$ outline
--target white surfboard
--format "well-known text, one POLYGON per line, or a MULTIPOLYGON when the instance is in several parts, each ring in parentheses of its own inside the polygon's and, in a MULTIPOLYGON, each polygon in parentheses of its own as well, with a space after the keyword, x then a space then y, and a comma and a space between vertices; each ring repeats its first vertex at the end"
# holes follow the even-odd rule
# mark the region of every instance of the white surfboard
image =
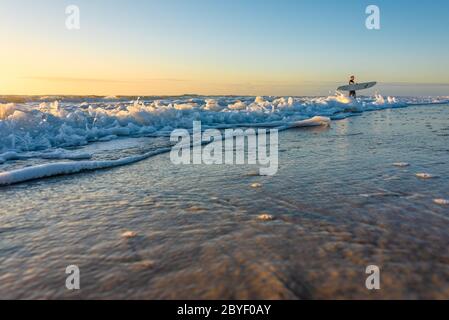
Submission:
POLYGON ((365 83, 357 83, 359 84, 340 86, 342 87, 337 88, 338 91, 355 91, 367 89, 373 87, 378 83, 376 82, 369 82, 365 83))

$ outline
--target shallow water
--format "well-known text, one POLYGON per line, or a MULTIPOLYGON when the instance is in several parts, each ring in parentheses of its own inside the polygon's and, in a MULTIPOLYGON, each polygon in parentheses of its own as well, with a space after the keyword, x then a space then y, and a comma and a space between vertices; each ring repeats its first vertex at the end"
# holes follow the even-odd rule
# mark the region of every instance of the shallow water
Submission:
MULTIPOLYGON (((331 128, 299 129, 279 133, 280 168, 277 175, 270 177, 256 176, 257 168, 249 166, 174 166, 166 153, 129 166, 25 183, 0 189, 0 298, 57 298, 232 299, 393 298, 449 298, 449 206, 433 203, 436 198, 448 199, 449 155, 449 105, 409 107, 404 109, 376 111, 334 122, 331 128), (81 269, 81 291, 71 292, 65 288, 65 267, 76 264, 81 269), (381 291, 368 291, 365 287, 365 267, 375 264, 381 268, 381 291), (415 175, 422 172, 439 176, 433 179, 420 179, 415 175), (263 222, 257 218, 262 214, 270 214, 275 220, 263 222), (135 231, 136 237, 123 237, 125 231, 135 231), (393 166, 399 162, 408 162, 408 167, 393 166)), ((137 140, 122 140, 126 147, 119 151, 154 148, 154 139, 140 138, 139 145, 132 144, 137 140)), ((106 144, 96 144, 87 148, 105 149, 106 144)))

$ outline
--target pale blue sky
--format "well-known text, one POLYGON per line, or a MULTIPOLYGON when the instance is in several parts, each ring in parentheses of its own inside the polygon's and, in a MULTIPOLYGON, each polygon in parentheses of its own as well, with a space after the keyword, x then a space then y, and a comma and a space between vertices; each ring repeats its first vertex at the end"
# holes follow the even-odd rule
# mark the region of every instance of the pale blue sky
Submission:
POLYGON ((428 1, 384 0, 365 1, 361 0, 332 1, 328 0, 280 0, 276 1, 236 0, 225 1, 209 0, 157 0, 152 1, 98 0, 0 0, 0 35, 8 50, 2 50, 0 67, 8 71, 9 77, 2 80, 2 94, 24 93, 117 94, 181 94, 187 92, 206 94, 249 94, 284 95, 325 94, 339 83, 345 83, 349 74, 356 74, 360 81, 377 81, 387 84, 382 87, 388 94, 449 94, 449 2, 445 0, 428 1), (65 7, 69 4, 79 5, 81 12, 81 31, 69 31, 65 29, 65 7), (365 8, 371 4, 379 5, 381 12, 381 30, 376 31, 365 29, 365 8))

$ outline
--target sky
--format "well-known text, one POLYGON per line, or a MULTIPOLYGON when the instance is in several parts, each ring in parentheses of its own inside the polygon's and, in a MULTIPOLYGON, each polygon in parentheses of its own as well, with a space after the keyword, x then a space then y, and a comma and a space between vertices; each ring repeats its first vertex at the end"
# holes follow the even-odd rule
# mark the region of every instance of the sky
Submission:
POLYGON ((179 94, 234 95, 323 95, 333 91, 338 85, 346 84, 350 75, 355 74, 359 82, 378 80, 380 93, 395 95, 449 95, 449 1, 365 0, 165 0, 0 0, 0 95, 26 95, 66 94, 71 95, 175 95, 179 94), (365 25, 367 6, 373 4, 380 8, 380 30, 368 30, 365 25), (80 10, 80 30, 66 29, 67 5, 77 5, 80 10))

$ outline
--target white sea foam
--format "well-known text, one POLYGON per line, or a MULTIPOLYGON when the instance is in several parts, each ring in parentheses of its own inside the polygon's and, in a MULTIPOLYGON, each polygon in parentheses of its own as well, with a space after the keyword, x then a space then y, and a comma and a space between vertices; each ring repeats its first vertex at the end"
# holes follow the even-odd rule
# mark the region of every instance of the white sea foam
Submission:
MULTIPOLYGON (((171 151, 171 147, 164 147, 153 151, 145 153, 141 155, 127 157, 115 160, 99 161, 87 161, 65 162, 59 162, 32 166, 5 172, 0 172, 0 186, 4 186, 53 176, 71 174, 87 171, 98 170, 126 165, 138 162, 163 153, 171 151)), ((31 152, 20 154, 13 152, 8 152, 3 154, 5 161, 10 160, 17 160, 33 158, 54 159, 68 159, 77 160, 89 158, 92 156, 86 153, 69 153, 64 150, 60 151, 44 152, 31 152)), ((280 128, 282 130, 294 127, 327 126, 330 124, 330 119, 325 117, 317 117, 310 119, 296 122, 280 128)), ((242 133, 237 132, 223 136, 223 139, 232 138, 242 133)), ((207 144, 203 141, 187 146, 193 146, 207 144)), ((254 188, 261 186, 253 184, 254 188)), ((270 124, 274 127, 276 125, 270 124)))
POLYGON ((166 134, 176 128, 191 128, 194 120, 200 120, 205 128, 221 128, 234 127, 247 124, 252 125, 276 123, 280 126, 287 125, 316 116, 321 116, 339 119, 361 112, 386 108, 404 107, 410 104, 444 102, 448 99, 386 98, 379 95, 372 98, 363 98, 356 101, 340 95, 325 97, 299 98, 272 97, 266 98, 262 97, 252 98, 244 97, 176 98, 147 101, 136 100, 131 102, 115 101, 109 99, 99 99, 95 102, 40 102, 31 102, 20 104, 0 104, 0 153, 11 151, 19 152, 71 147, 86 145, 91 142, 109 140, 124 136, 161 135, 166 134))
POLYGON ((417 177, 421 179, 431 179, 439 177, 434 175, 433 174, 427 173, 417 173, 416 176, 417 177))
POLYGON ((167 151, 168 147, 140 155, 115 160, 99 161, 80 161, 91 158, 90 154, 68 151, 63 148, 81 146, 97 141, 108 141, 124 137, 155 136, 168 136, 174 128, 185 128, 191 130, 193 121, 201 121, 203 128, 272 127, 284 130, 294 127, 329 125, 331 119, 341 119, 361 112, 420 104, 447 103, 449 98, 385 98, 379 95, 371 98, 365 97, 354 100, 339 94, 327 97, 195 97, 181 97, 153 100, 149 99, 130 101, 116 100, 112 97, 97 99, 90 98, 85 101, 66 99, 62 102, 42 102, 49 98, 44 98, 24 103, 15 103, 0 104, 0 164, 12 160, 19 160, 35 158, 48 159, 65 159, 78 161, 51 163, 0 173, 0 186, 51 176, 113 167, 133 163, 167 151))
POLYGON ((434 203, 441 205, 449 205, 449 200, 447 199, 434 199, 434 203))
POLYGON ((14 151, 10 151, 0 154, 0 164, 1 164, 7 161, 14 160, 39 159, 57 159, 78 160, 89 159, 93 156, 90 153, 72 152, 62 149, 55 150, 51 150, 43 152, 27 152, 19 153, 14 151))
POLYGON ((161 148, 161 149, 140 155, 127 157, 115 160, 99 161, 88 161, 66 162, 61 162, 38 165, 5 172, 0 172, 0 186, 4 186, 37 179, 59 175, 79 173, 79 172, 103 169, 131 164, 151 157, 158 154, 168 152, 171 148, 161 148))
POLYGON ((400 167, 406 167, 410 166, 410 164, 406 162, 396 162, 398 163, 394 163, 393 166, 400 167))

